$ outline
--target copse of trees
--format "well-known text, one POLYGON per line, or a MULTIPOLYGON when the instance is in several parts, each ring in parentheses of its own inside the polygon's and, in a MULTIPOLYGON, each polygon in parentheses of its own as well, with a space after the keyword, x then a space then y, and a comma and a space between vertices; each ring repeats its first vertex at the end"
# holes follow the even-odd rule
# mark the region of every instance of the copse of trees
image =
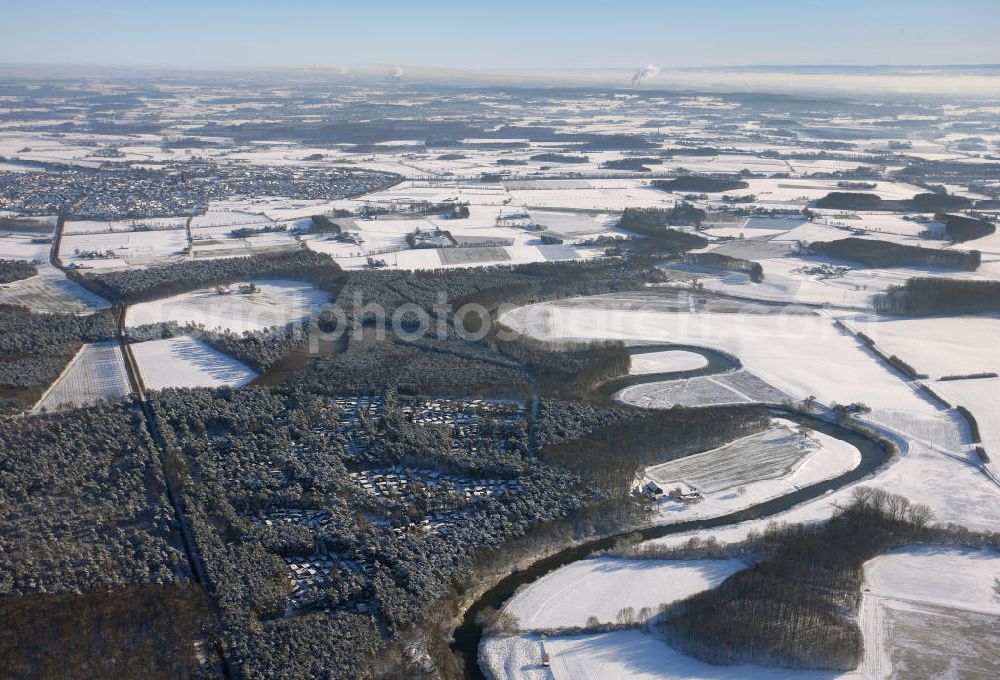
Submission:
MULTIPOLYGON (((686 202, 682 202, 669 209, 655 208, 625 208, 618 224, 623 228, 645 236, 656 236, 662 234, 664 227, 675 226, 699 226, 707 216, 706 212, 686 202)), ((708 240, 702 239, 705 245, 708 240)))
POLYGON ((571 164, 584 164, 589 162, 589 157, 575 155, 556 153, 551 152, 549 153, 543 153, 530 156, 530 160, 538 162, 560 163, 571 164))
POLYGON ((721 177, 698 175, 687 175, 669 180, 654 180, 651 184, 654 188, 669 192, 715 193, 739 190, 748 188, 750 184, 736 177, 721 177))
POLYGON ((878 312, 885 314, 912 315, 919 316, 989 313, 1000 312, 1000 282, 987 280, 971 280, 930 277, 921 277, 908 279, 904 285, 891 287, 884 293, 875 298, 875 307, 878 312))
POLYGON ((261 227, 240 227, 230 231, 231 238, 249 238, 268 233, 283 232, 287 231, 287 226, 282 224, 271 224, 261 227))
POLYGON ((291 253, 286 253, 224 259, 180 262, 158 267, 105 272, 87 273, 80 277, 81 283, 111 300, 134 303, 167 297, 206 287, 233 283, 253 278, 274 277, 285 277, 309 281, 326 290, 337 292, 344 281, 344 273, 328 255, 301 248, 291 253))
POLYGON ((978 251, 947 250, 936 248, 926 248, 873 239, 847 238, 835 241, 810 243, 808 247, 814 253, 861 263, 870 267, 937 266, 967 271, 975 271, 980 265, 982 254, 978 251))
POLYGON ((601 163, 600 167, 604 169, 637 171, 642 172, 650 172, 648 165, 658 165, 663 163, 663 159, 648 157, 625 157, 625 158, 609 160, 601 163))
POLYGON ((762 665, 847 671, 855 669, 862 660, 863 642, 856 618, 861 596, 864 563, 883 552, 919 540, 932 516, 927 506, 912 504, 905 498, 862 486, 856 491, 852 503, 823 525, 776 525, 759 534, 752 534, 747 543, 751 553, 770 556, 735 574, 715 588, 666 607, 661 625, 670 643, 685 652, 713 664, 753 663, 762 665))
POLYGON ((5 284, 35 276, 38 272, 35 266, 23 260, 8 260, 0 259, 0 284, 5 284))
POLYGON ((945 224, 947 235, 953 242, 963 242, 978 239, 995 233, 996 225, 988 220, 960 215, 946 214, 936 214, 935 219, 945 224))
POLYGON ((972 206, 971 201, 964 197, 932 192, 922 193, 906 200, 886 200, 875 194, 863 192, 831 192, 816 201, 816 207, 820 208, 857 211, 868 211, 879 210, 913 212, 938 212, 964 209, 972 206))
POLYGON ((763 280, 764 276, 763 266, 759 263, 719 253, 710 252, 706 253, 685 253, 685 263, 744 273, 748 274, 752 281, 759 282, 763 280))

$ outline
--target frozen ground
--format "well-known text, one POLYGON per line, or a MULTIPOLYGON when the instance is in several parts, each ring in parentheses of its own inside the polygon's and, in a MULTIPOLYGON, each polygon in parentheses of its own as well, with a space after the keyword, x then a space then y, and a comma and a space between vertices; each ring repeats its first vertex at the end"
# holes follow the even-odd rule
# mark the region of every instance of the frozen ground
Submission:
POLYGON ((716 666, 704 663, 675 650, 658 637, 637 631, 622 631, 603 634, 548 638, 544 643, 552 665, 547 669, 541 665, 542 642, 539 636, 530 634, 508 637, 494 637, 486 639, 480 649, 481 662, 495 680, 709 680, 804 680, 861 679, 861 674, 794 670, 745 665, 737 666, 716 666))
MULTIPOLYGON (((610 309, 603 305, 588 309, 576 301, 571 305, 544 303, 520 308, 502 317, 505 324, 540 339, 616 339, 655 342, 671 342, 719 348, 739 357, 747 369, 775 387, 797 399, 815 396, 820 402, 848 404, 860 401, 872 407, 924 411, 929 408, 926 401, 863 348, 857 340, 838 331, 830 320, 811 313, 663 313, 638 309, 610 309)), ((613 302, 614 296, 601 296, 613 302)))
MULTIPOLYGON (((787 477, 798 471, 806 461, 814 459, 814 455, 829 449, 831 437, 820 441, 820 433, 810 434, 788 421, 779 421, 771 429, 739 439, 722 447, 647 468, 644 474, 668 491, 675 485, 684 485, 711 494, 731 489, 744 484, 787 477), (828 444, 826 450, 821 444, 828 444)), ((845 452, 846 464, 861 461, 856 451, 852 452, 845 452)))
POLYGON ((943 546, 915 546, 892 551, 869 561, 865 567, 865 584, 860 617, 865 644, 864 672, 872 679, 932 677, 979 678, 996 677, 1000 669, 1000 655, 993 653, 1000 648, 1000 600, 994 592, 994 579, 1000 577, 1000 553, 943 546))
POLYGON ((201 290, 172 297, 139 304, 129 307, 126 319, 127 326, 132 327, 173 320, 183 326, 189 323, 201 325, 210 330, 227 329, 238 333, 257 330, 303 320, 309 317, 313 310, 328 300, 327 294, 306 283, 288 280, 268 279, 255 282, 258 288, 257 293, 241 294, 235 291, 227 295, 220 295, 214 288, 201 290))
POLYGON ((0 259, 34 261, 47 261, 51 250, 51 244, 47 242, 32 242, 38 239, 47 239, 49 235, 43 234, 13 232, 8 232, 0 228, 0 259))
POLYGON ((730 373, 642 384, 625 388, 614 395, 617 400, 646 408, 667 408, 677 405, 690 407, 745 403, 766 403, 771 404, 784 403, 790 399, 789 395, 776 389, 747 371, 741 370, 730 373))
POLYGON ((705 498, 697 502, 676 501, 665 496, 658 500, 658 522, 665 523, 715 517, 737 511, 835 477, 853 469, 862 461, 857 447, 819 432, 800 433, 791 429, 789 424, 733 442, 717 449, 649 468, 644 473, 667 492, 677 487, 686 490, 693 488, 703 491, 705 498))
POLYGON ((969 316, 910 318, 888 318, 865 315, 842 314, 838 317, 850 326, 870 336, 883 351, 900 357, 921 373, 927 374, 932 378, 987 372, 1000 372, 1000 353, 996 346, 996 338, 1000 337, 1000 318, 993 316, 969 316))
POLYGON ((550 629, 585 625, 589 617, 594 616, 602 623, 613 623, 620 609, 632 606, 636 612, 646 606, 655 611, 660 604, 673 602, 713 587, 746 565, 737 560, 629 560, 606 557, 598 557, 575 562, 544 576, 517 593, 503 609, 516 618, 522 630, 550 629))
POLYGON ((141 232, 121 231, 87 234, 65 234, 60 245, 59 258, 65 266, 75 265, 83 268, 102 269, 120 269, 135 266, 147 266, 153 264, 163 264, 185 258, 188 245, 187 234, 184 229, 141 232), (91 252, 108 253, 106 257, 90 257, 86 254, 91 252))
POLYGON ((983 443, 992 460, 992 469, 997 470, 997 463, 1000 459, 1000 378, 932 382, 930 387, 953 405, 959 405, 968 409, 975 417, 983 443))
POLYGON ((7 284, 0 285, 0 304, 6 304, 23 306, 36 312, 72 314, 87 314, 110 307, 110 303, 71 280, 61 271, 47 264, 37 266, 39 272, 37 276, 7 284))
POLYGON ((680 350, 666 350, 668 351, 652 352, 635 354, 631 356, 631 367, 630 374, 637 375, 641 374, 675 372, 700 369, 708 365, 708 361, 701 354, 680 350))
POLYGON ((120 347, 116 340, 84 345, 78 353, 70 362, 56 381, 33 408, 33 412, 52 411, 83 406, 95 403, 102 399, 116 399, 129 395, 131 391, 120 347))
POLYGON ((190 336, 179 336, 172 338, 132 344, 131 348, 146 388, 152 390, 173 387, 184 388, 234 386, 241 386, 255 379, 257 374, 242 363, 190 336))

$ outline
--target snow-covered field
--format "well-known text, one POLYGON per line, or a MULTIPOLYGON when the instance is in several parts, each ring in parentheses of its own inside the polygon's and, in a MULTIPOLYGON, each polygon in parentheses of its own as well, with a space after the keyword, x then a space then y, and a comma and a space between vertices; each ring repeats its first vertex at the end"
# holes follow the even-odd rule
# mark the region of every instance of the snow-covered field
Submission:
POLYGON ((995 469, 1000 458, 1000 378, 950 381, 940 381, 931 383, 931 388, 953 405, 966 407, 973 415, 978 425, 983 443, 995 469))
POLYGON ((1000 600, 994 590, 994 579, 1000 578, 1000 552, 925 545, 894 550, 871 560, 865 566, 865 584, 861 607, 860 622, 865 641, 865 655, 862 668, 869 678, 963 677, 976 678, 996 677, 1000 669, 1000 655, 993 653, 1000 648, 1000 600))
POLYGON ((541 578, 517 593, 505 606, 504 612, 513 615, 522 630, 552 629, 562 627, 584 626, 592 615, 602 623, 614 623, 620 608, 633 607, 637 613, 646 606, 655 611, 660 604, 669 603, 711 588, 746 566, 737 560, 631 560, 606 557, 596 557, 572 563, 541 578))
POLYGON ((39 234, 17 233, 4 232, 0 229, 0 259, 34 261, 48 261, 51 245, 43 240, 49 237, 39 234), (39 239, 42 242, 34 242, 39 239))
POLYGON ((666 523, 714 517, 737 511, 835 477, 854 469, 861 461, 861 455, 856 447, 820 432, 799 432, 791 429, 795 425, 790 423, 760 434, 740 439, 717 449, 649 468, 645 472, 646 477, 655 481, 666 493, 679 486, 682 490, 696 489, 704 493, 704 499, 694 503, 674 500, 664 496, 658 500, 659 522, 666 523))
POLYGON ((630 374, 636 375, 643 374, 686 371, 699 369, 707 366, 708 362, 701 354, 680 350, 665 350, 667 351, 640 353, 632 355, 630 374))
MULTIPOLYGON (((900 456, 868 483, 928 505, 939 522, 958 522, 977 530, 1000 528, 1000 487, 983 473, 978 459, 970 449, 963 422, 954 411, 943 411, 922 395, 901 374, 884 366, 852 336, 835 331, 831 320, 817 315, 664 312, 671 304, 634 296, 605 296, 524 307, 506 315, 503 322, 542 340, 608 338, 652 342, 674 342, 719 348, 737 356, 755 374, 798 399, 814 394, 822 403, 863 401, 874 409, 862 419, 888 434, 900 447, 900 456)), ((849 502, 851 486, 783 514, 784 521, 801 521, 826 517, 838 504, 849 502)), ((986 391, 978 407, 989 415, 990 395, 986 391)), ((987 414, 981 427, 986 432, 991 425, 987 414)), ((933 382, 935 388, 949 383, 933 382)), ((984 381, 964 381, 969 385, 984 381)))
POLYGON ((182 228, 162 231, 121 231, 87 234, 65 234, 61 242, 59 256, 63 264, 96 269, 119 269, 134 266, 147 266, 153 264, 163 264, 185 257, 188 246, 187 234, 182 228), (95 257, 87 254, 96 252, 107 256, 95 257))
POLYGON ((644 474, 667 491, 677 485, 692 487, 707 494, 713 494, 756 482, 796 476, 807 463, 818 468, 825 467, 821 458, 831 458, 830 471, 835 472, 844 467, 850 468, 860 462, 860 455, 854 447, 819 433, 810 433, 790 422, 784 421, 761 433, 742 438, 713 450, 647 468, 644 474), (839 457, 845 458, 841 464, 836 464, 839 457))
POLYGON ((862 331, 872 338, 883 351, 900 357, 920 372, 933 378, 987 372, 1000 372, 1000 353, 996 346, 996 338, 1000 337, 1000 318, 993 316, 969 316, 910 318, 882 318, 860 315, 842 315, 841 319, 851 327, 862 331))
POLYGON ((542 642, 539 636, 528 634, 519 636, 487 638, 481 647, 480 654, 482 665, 488 669, 494 680, 780 680, 806 680, 861 679, 861 674, 770 668, 749 665, 733 666, 716 666, 704 663, 675 650, 658 637, 637 631, 622 631, 592 635, 548 638, 544 643, 545 651, 549 654, 551 667, 542 666, 542 642))
MULTIPOLYGON (((577 301, 570 305, 559 303, 543 303, 514 310, 503 317, 504 324, 541 340, 572 339, 618 339, 634 341, 681 343, 718 348, 739 357, 747 369, 775 387, 801 400, 812 394, 822 402, 847 404, 860 401, 874 408, 925 411, 929 408, 927 401, 898 379, 895 373, 881 364, 853 338, 838 331, 830 319, 811 313, 663 313, 638 309, 614 309, 602 304, 587 309, 577 301)), ((604 301, 613 301, 615 296, 602 296, 604 301)))
POLYGON ((752 403, 774 404, 787 402, 791 397, 763 381, 748 371, 742 370, 723 374, 649 383, 627 387, 614 395, 618 401, 646 408, 669 408, 676 405, 691 407, 729 404, 752 403))
POLYGON ((110 307, 110 303, 71 280, 62 272, 46 263, 38 266, 39 275, 8 284, 0 285, 0 304, 6 304, 23 306, 34 311, 47 313, 86 314, 110 307))
POLYGON ((65 221, 62 234, 67 235, 95 234, 113 232, 128 232, 133 231, 137 228, 151 230, 183 230, 188 222, 188 217, 162 217, 160 218, 148 218, 131 220, 109 221, 82 220, 76 221, 65 221))
POLYGON ((240 294, 235 291, 227 295, 221 295, 214 289, 205 289, 168 298, 134 305, 127 310, 126 325, 132 327, 173 320, 182 326, 188 324, 202 325, 209 330, 226 329, 239 333, 248 330, 257 330, 303 320, 309 317, 314 310, 329 299, 325 292, 316 289, 310 284, 290 280, 266 279, 256 282, 257 292, 250 294, 240 294))
POLYGON ((32 412, 53 411, 68 408, 73 408, 95 403, 102 399, 114 399, 123 397, 131 393, 129 382, 119 344, 115 340, 84 345, 78 353, 70 362, 56 381, 46 392, 34 407, 32 412))
POLYGON ((208 346, 201 341, 189 336, 179 336, 171 338, 132 344, 131 348, 140 372, 145 387, 152 390, 172 387, 183 388, 233 386, 241 386, 258 377, 254 371, 231 357, 208 346))

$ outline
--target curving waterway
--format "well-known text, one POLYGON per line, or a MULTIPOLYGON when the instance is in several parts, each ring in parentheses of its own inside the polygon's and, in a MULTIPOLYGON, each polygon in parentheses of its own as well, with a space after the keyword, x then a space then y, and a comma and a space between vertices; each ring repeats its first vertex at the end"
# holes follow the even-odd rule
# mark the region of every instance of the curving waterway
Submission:
MULTIPOLYGON (((786 419, 853 445, 861 454, 861 460, 857 467, 838 476, 741 510, 712 518, 656 525, 591 540, 578 544, 536 561, 528 567, 505 577, 484 593, 466 610, 461 623, 455 630, 452 648, 464 657, 466 678, 473 680, 486 680, 478 662, 478 651, 483 631, 477 620, 478 615, 489 608, 498 609, 521 587, 561 567, 612 547, 621 538, 638 534, 644 541, 690 531, 714 528, 775 515, 866 477, 884 465, 891 454, 891 445, 886 441, 871 435, 813 415, 780 408, 769 408, 771 415, 786 419)), ((626 386, 709 375, 736 370, 741 366, 736 358, 707 348, 674 344, 658 344, 629 347, 630 354, 672 350, 682 350, 700 354, 708 360, 708 366, 690 371, 623 376, 604 383, 597 392, 609 397, 626 386)))

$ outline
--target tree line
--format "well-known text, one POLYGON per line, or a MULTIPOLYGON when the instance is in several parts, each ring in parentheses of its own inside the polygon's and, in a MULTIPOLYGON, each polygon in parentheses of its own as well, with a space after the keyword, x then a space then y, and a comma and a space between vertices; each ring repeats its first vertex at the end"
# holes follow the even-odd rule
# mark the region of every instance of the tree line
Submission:
POLYGON ((979 251, 948 250, 937 248, 925 248, 876 239, 854 238, 848 238, 827 242, 813 242, 806 247, 812 253, 858 262, 870 267, 910 267, 929 266, 943 267, 967 271, 975 271, 981 264, 981 255, 979 251))
POLYGON ((903 286, 893 286, 875 298, 875 308, 879 313, 888 314, 922 316, 971 314, 1000 312, 1000 282, 987 280, 973 280, 932 277, 909 278, 903 286))

